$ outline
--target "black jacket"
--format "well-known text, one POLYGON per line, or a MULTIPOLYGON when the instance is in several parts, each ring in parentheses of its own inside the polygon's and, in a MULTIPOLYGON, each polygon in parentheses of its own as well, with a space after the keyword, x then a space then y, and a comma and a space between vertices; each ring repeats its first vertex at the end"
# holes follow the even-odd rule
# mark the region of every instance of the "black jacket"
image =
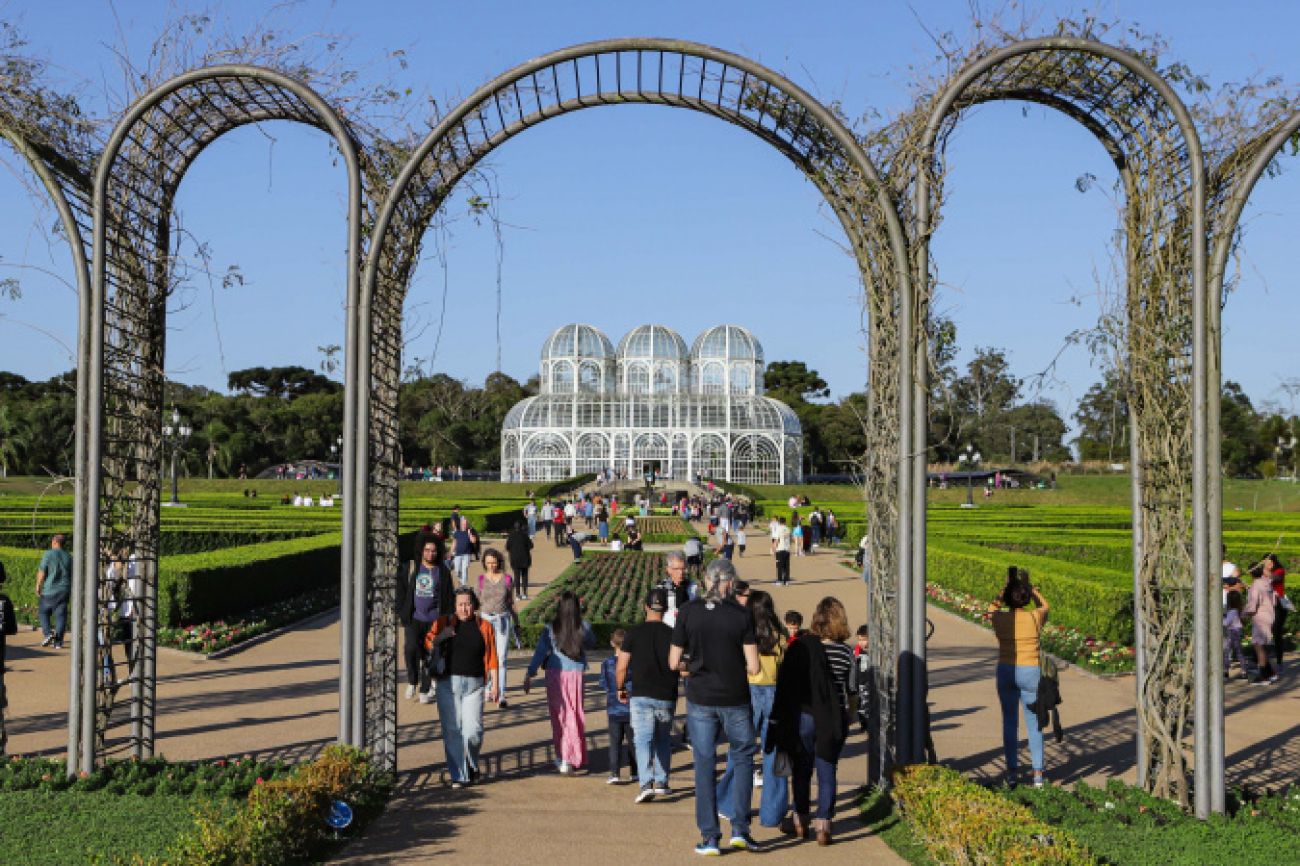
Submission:
POLYGON ((531 567, 533 543, 526 529, 521 527, 511 532, 506 541, 506 551, 511 567, 515 569, 531 567))
MULTIPOLYGON (((400 569, 397 577, 396 606, 398 618, 403 625, 410 625, 413 619, 415 578, 418 560, 410 560, 400 569)), ((453 579, 445 562, 439 562, 436 591, 438 596, 440 614, 449 615, 454 611, 454 594, 453 579)))
POLYGON ((833 762, 838 760, 846 736, 845 715, 820 638, 811 634, 803 634, 789 646, 778 670, 776 690, 769 725, 766 751, 780 749, 793 757, 803 752, 799 729, 801 712, 809 712, 815 721, 815 756, 833 762))

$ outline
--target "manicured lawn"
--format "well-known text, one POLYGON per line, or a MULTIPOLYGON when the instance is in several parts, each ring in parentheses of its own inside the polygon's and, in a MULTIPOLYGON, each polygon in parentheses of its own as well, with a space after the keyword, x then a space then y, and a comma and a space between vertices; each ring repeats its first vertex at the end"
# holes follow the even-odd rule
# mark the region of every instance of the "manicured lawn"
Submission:
POLYGON ((233 809, 234 801, 163 795, 114 794, 101 791, 20 791, 0 794, 0 863, 59 866, 112 861, 115 856, 125 860, 136 854, 146 857, 163 855, 171 841, 194 825, 193 815, 199 807, 233 809))

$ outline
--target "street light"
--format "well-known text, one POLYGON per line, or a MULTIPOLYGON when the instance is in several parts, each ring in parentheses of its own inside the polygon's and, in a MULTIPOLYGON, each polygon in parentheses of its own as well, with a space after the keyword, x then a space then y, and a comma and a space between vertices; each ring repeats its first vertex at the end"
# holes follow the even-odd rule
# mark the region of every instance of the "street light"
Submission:
POLYGON ((337 458, 342 449, 343 443, 343 438, 340 434, 335 442, 330 445, 331 457, 336 467, 336 475, 338 482, 338 497, 342 498, 343 491, 342 484, 342 468, 340 463, 337 458))
POLYGON ((973 444, 967 444, 964 453, 959 454, 958 459, 959 464, 967 472, 968 486, 968 493, 967 502, 961 507, 968 508, 974 508, 973 495, 973 477, 974 469, 982 460, 981 454, 975 450, 973 444))
POLYGON ((1293 458, 1292 476, 1291 479, 1295 484, 1296 478, 1296 447, 1299 441, 1293 434, 1289 439, 1285 437, 1278 437, 1275 452, 1275 463, 1277 467, 1279 479, 1281 476, 1281 455, 1283 450, 1291 450, 1293 458))
POLYGON ((170 443, 171 453, 171 478, 172 482, 171 501, 165 504, 171 506, 181 506, 178 495, 177 455, 182 446, 192 433, 192 429, 188 424, 184 423, 178 410, 174 405, 171 416, 171 423, 163 425, 162 432, 165 447, 170 443))

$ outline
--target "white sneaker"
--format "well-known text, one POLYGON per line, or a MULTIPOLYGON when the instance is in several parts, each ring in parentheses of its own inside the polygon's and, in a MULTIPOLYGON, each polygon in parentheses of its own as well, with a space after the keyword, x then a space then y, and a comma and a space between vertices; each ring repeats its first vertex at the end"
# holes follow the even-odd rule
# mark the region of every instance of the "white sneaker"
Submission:
POLYGON ((407 685, 405 692, 405 698, 408 700, 412 700, 416 697, 417 689, 415 685, 407 685))
POLYGON ((418 696, 419 703, 424 704, 431 704, 434 700, 434 696, 433 692, 421 692, 418 696))
POLYGON ((558 770, 561 775, 574 775, 574 768, 565 761, 558 761, 558 770))
POLYGON ((763 774, 759 771, 755 771, 753 777, 753 787, 758 788, 763 788, 763 774))

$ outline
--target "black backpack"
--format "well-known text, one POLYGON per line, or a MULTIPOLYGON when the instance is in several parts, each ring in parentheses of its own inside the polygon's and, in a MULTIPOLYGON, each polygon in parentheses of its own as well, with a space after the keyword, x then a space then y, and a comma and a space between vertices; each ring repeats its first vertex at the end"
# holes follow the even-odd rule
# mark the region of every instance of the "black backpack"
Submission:
POLYGON ((0 627, 6 636, 16 635, 18 631, 18 624, 14 606, 10 598, 6 595, 0 593, 0 627))

